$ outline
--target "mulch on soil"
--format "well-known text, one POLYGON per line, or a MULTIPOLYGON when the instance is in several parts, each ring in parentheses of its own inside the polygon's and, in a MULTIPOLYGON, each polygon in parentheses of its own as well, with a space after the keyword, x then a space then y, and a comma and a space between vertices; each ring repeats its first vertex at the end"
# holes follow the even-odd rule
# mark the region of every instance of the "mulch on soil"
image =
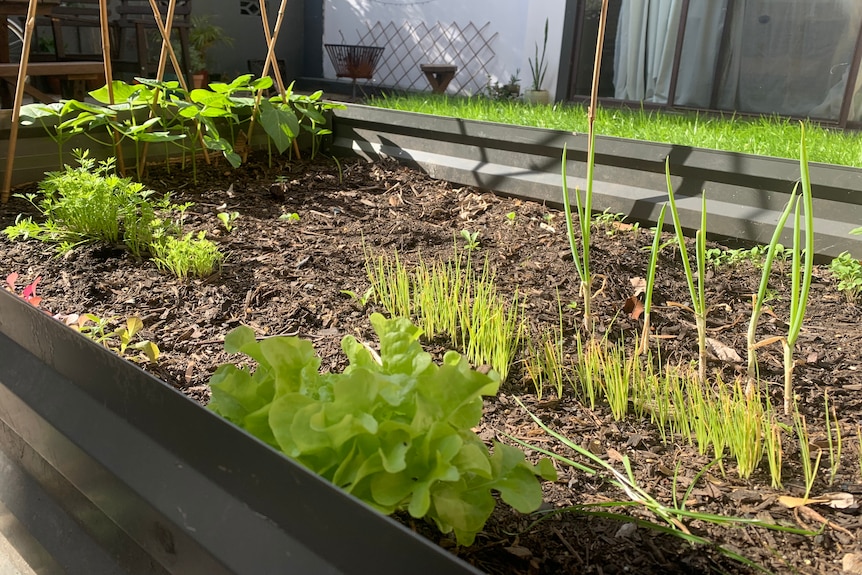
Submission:
MULTIPOLYGON (((208 401, 208 379, 219 364, 234 359, 223 352, 223 335, 241 323, 254 328, 258 335, 295 335, 312 340, 327 370, 341 370, 345 364, 339 341, 348 333, 370 342, 373 335, 367 316, 378 310, 373 302, 363 308, 342 290, 363 294, 370 284, 365 271, 365 249, 375 254, 395 253, 405 262, 450 257, 461 230, 479 231, 479 254, 494 267, 501 292, 519 292, 530 325, 553 327, 558 320, 558 304, 578 301, 579 286, 560 213, 540 205, 430 179, 420 172, 389 162, 342 161, 340 169, 331 161, 285 162, 269 167, 261 156, 235 170, 221 166, 203 169, 196 184, 179 168, 152 167, 145 183, 158 192, 173 192, 176 202, 193 201, 185 222, 188 231, 204 230, 228 255, 221 271, 206 279, 181 282, 111 246, 84 246, 58 258, 52 245, 0 239, 0 274, 20 273, 19 286, 41 275, 39 290, 45 308, 54 313, 92 313, 103 318, 141 317, 145 326, 143 337, 156 343, 163 352, 158 363, 145 369, 200 402, 208 401), (218 209, 240 212, 230 234, 215 217, 218 209), (299 213, 299 222, 279 218, 286 213, 299 213)), ((750 573, 752 569, 722 555, 714 546, 694 545, 636 522, 658 520, 639 508, 616 509, 633 517, 626 522, 560 510, 572 506, 628 499, 602 479, 561 467, 558 482, 545 484, 545 519, 521 515, 501 503, 472 547, 462 548, 421 521, 399 516, 400 520, 484 571, 495 574, 620 573, 750 573)), ((725 475, 712 466, 690 491, 689 509, 822 530, 817 536, 794 535, 752 527, 729 527, 693 520, 686 524, 691 531, 776 573, 838 573, 861 557, 859 510, 811 506, 817 514, 794 512, 778 503, 778 495, 801 495, 804 489, 794 439, 785 437, 785 491, 771 490, 765 461, 749 482, 736 478, 733 460, 725 461, 725 475)), ((630 457, 638 484, 666 505, 682 494, 709 460, 685 441, 664 444, 649 421, 632 416, 615 422, 603 405, 592 411, 577 402, 571 389, 558 399, 549 390, 541 400, 517 364, 498 397, 488 399, 479 434, 487 440, 509 434, 563 453, 563 448, 539 429, 513 399, 520 398, 549 425, 619 465, 619 452, 630 457)), ((862 494, 857 426, 862 422, 862 336, 860 307, 846 302, 826 268, 818 268, 798 349, 797 395, 815 441, 824 439, 823 398, 826 392, 836 407, 844 442, 841 465, 834 483, 829 486, 826 456, 812 494, 837 491, 862 494)), ((600 333, 634 342, 641 323, 622 311, 633 292, 631 279, 645 277, 651 233, 614 222, 594 229, 593 270, 605 277, 604 289, 594 305, 600 333)), ((745 332, 761 270, 744 263, 711 270, 707 282, 710 335, 744 356, 745 332)), ((661 257, 652 323, 662 337, 662 356, 669 362, 690 362, 697 354, 694 319, 672 303, 689 301, 677 250, 667 248, 661 257)), ((781 335, 787 315, 787 278, 775 273, 771 285, 777 295, 763 321, 760 336, 781 335)), ((762 379, 768 382, 774 405, 781 405, 782 356, 778 346, 760 351, 762 379)), ((29 203, 15 197, 0 209, 0 227, 12 224, 19 213, 33 213, 29 203)), ((708 369, 728 380, 742 368, 713 358, 708 369)), ((568 347, 580 323, 578 311, 564 310, 568 347)), ((439 353, 446 345, 437 340, 428 346, 439 353)))

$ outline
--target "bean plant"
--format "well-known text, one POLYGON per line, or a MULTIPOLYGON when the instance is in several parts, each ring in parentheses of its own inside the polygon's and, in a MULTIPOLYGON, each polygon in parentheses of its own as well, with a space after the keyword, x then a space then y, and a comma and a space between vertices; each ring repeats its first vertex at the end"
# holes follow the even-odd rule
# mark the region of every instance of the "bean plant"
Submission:
POLYGON ((279 154, 295 148, 294 143, 303 130, 312 136, 312 155, 318 153, 322 138, 331 132, 325 127, 327 111, 344 105, 323 101, 321 91, 308 95, 296 94, 290 85, 284 94, 256 101, 254 95, 272 87, 272 80, 269 76, 255 79, 252 74, 245 74, 228 83, 214 82, 207 88, 185 90, 175 81, 159 81, 137 77, 133 85, 115 79, 112 83, 113 104, 107 86, 88 93, 97 103, 88 103, 71 100, 60 106, 33 104, 23 107, 21 112, 22 122, 29 124, 40 122, 57 145, 62 164, 62 145, 75 134, 82 134, 112 148, 114 156, 119 158, 123 141, 132 141, 135 152, 135 173, 139 179, 144 169, 150 144, 164 144, 166 158, 176 149, 191 160, 193 176, 196 180, 196 160, 199 153, 209 162, 209 152, 220 153, 231 166, 239 167, 251 145, 248 141, 252 122, 259 123, 265 131, 271 159, 273 145, 279 154))

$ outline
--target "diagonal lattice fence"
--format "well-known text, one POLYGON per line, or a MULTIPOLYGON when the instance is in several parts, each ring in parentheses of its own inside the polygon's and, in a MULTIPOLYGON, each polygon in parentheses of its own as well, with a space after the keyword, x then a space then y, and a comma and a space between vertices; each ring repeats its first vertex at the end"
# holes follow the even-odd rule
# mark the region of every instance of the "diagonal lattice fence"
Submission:
MULTIPOLYGON (((374 82, 381 85, 416 90, 430 90, 429 83, 420 69, 420 64, 445 64, 458 66, 458 71, 447 89, 449 93, 473 94, 483 89, 488 82, 490 62, 496 57, 493 45, 499 33, 490 31, 491 22, 478 26, 470 22, 464 25, 454 22, 448 24, 439 22, 430 25, 424 22, 397 24, 393 22, 383 23, 379 21, 364 31, 357 30, 358 45, 381 46, 385 48, 374 74, 374 82)), ((343 43, 348 43, 341 32, 343 43)))

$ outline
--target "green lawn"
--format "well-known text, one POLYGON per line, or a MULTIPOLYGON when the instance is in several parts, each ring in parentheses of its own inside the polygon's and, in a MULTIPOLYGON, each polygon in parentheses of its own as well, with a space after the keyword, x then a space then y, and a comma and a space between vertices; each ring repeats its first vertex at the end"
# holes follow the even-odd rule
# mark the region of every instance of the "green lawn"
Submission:
MULTIPOLYGON (((799 157, 800 121, 775 117, 755 118, 678 113, 612 108, 598 108, 595 128, 598 134, 647 141, 662 142, 713 149, 795 159, 799 157)), ((578 104, 530 105, 520 101, 502 101, 479 97, 469 98, 430 94, 417 94, 404 96, 390 96, 370 99, 367 104, 371 106, 445 116, 579 132, 587 132, 586 107, 578 104)), ((805 122, 806 140, 810 161, 862 168, 862 133, 824 128, 815 123, 805 122)))

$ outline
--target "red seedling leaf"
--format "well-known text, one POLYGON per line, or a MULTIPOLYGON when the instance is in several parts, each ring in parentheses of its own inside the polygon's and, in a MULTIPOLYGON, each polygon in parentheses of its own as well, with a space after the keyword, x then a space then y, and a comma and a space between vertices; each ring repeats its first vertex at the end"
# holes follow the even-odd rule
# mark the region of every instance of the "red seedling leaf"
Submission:
POLYGON ((36 293, 36 287, 42 276, 37 276, 33 282, 25 287, 22 291, 21 297, 34 305, 38 305, 38 303, 33 303, 32 300, 35 299, 39 299, 41 302, 41 298, 37 298, 36 293))
POLYGON ((10 290, 14 292, 15 288, 15 284, 19 275, 17 272, 11 272, 6 278, 6 282, 10 290))
POLYGON ((623 307, 623 311, 628 314, 630 318, 636 320, 640 317, 644 310, 644 306, 640 299, 633 296, 626 299, 623 307))

